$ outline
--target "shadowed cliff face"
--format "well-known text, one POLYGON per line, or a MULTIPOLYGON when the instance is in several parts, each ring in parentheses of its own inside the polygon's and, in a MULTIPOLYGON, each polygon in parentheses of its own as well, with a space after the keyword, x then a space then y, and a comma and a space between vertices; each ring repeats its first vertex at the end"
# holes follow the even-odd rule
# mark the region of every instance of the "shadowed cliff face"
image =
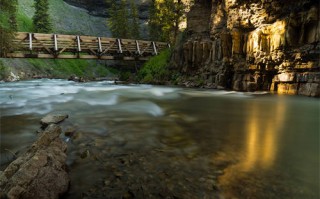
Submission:
MULTIPOLYGON (((84 9, 88 10, 91 15, 103 17, 109 17, 108 10, 111 6, 114 1, 100 0, 63 0, 66 2, 71 5, 78 7, 84 8, 84 9)), ((135 3, 136 1, 139 12, 139 18, 143 20, 146 20, 148 16, 148 11, 151 0, 135 0, 135 3)))
POLYGON ((300 94, 310 96, 320 96, 320 88, 319 57, 320 53, 319 34, 320 30, 319 17, 319 6, 317 1, 307 0, 282 1, 260 0, 197 0, 188 15, 188 25, 187 30, 188 38, 179 48, 175 49, 173 60, 175 67, 186 74, 192 75, 204 80, 206 86, 217 88, 229 88, 242 91, 269 90, 292 94, 300 94))

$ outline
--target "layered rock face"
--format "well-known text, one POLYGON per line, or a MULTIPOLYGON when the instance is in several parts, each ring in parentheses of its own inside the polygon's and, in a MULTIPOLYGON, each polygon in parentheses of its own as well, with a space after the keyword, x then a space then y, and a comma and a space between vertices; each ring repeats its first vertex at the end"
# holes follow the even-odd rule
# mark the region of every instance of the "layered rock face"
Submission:
POLYGON ((187 75, 203 80, 205 85, 214 88, 227 88, 242 91, 269 90, 281 93, 296 94, 311 96, 320 96, 320 83, 319 61, 320 51, 319 36, 320 32, 319 13, 319 2, 310 0, 295 0, 289 1, 267 0, 197 0, 188 15, 187 38, 182 45, 177 48, 173 56, 174 67, 187 75))
MULTIPOLYGON (((109 17, 108 9, 111 7, 113 1, 101 0, 63 0, 66 2, 71 5, 78 7, 84 8, 84 9, 88 10, 91 15, 103 17, 109 17)), ((148 17, 148 11, 151 0, 135 0, 136 3, 139 11, 139 18, 142 20, 146 20, 148 17)))

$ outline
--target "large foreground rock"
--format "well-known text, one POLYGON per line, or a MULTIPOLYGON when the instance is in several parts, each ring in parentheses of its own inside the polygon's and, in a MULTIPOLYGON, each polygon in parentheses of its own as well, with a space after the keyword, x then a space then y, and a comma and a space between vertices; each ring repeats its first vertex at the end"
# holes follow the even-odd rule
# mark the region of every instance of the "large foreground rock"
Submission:
POLYGON ((40 134, 39 138, 26 153, 11 163, 5 170, 6 171, 0 173, 0 186, 1 198, 17 199, 18 198, 29 199, 33 198, 42 199, 56 199, 63 194, 66 193, 69 187, 69 177, 66 168, 65 161, 66 163, 66 157, 67 144, 58 137, 61 133, 61 128, 54 124, 50 124, 43 133, 40 134))

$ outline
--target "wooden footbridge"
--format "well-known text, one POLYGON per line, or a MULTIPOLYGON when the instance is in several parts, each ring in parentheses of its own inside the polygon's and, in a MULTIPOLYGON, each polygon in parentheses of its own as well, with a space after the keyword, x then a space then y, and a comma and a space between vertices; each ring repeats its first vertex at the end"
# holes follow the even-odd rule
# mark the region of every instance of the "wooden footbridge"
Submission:
POLYGON ((85 36, 73 35, 51 34, 34 33, 18 32, 12 44, 12 51, 6 54, 6 58, 29 58, 62 59, 90 59, 113 60, 120 60, 135 61, 133 60, 143 61, 147 60, 151 56, 157 55, 163 49, 170 47, 169 43, 160 42, 137 40, 101 37, 85 36))

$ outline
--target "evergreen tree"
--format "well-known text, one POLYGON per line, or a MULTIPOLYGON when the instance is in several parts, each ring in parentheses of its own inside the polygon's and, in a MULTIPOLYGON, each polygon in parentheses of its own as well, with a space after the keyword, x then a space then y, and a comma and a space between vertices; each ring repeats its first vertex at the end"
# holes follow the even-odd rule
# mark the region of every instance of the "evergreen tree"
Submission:
POLYGON ((156 40, 169 41, 173 44, 175 42, 177 35, 179 31, 179 26, 183 18, 185 6, 181 0, 167 0, 163 1, 157 0, 153 0, 153 4, 149 12, 149 34, 152 40, 156 40))
POLYGON ((110 17, 107 22, 110 29, 113 37, 124 38, 129 38, 130 34, 129 23, 129 14, 127 8, 127 1, 125 0, 121 0, 120 3, 113 2, 111 9, 109 11, 110 17))
POLYGON ((126 0, 122 0, 119 2, 112 2, 112 5, 110 10, 109 11, 110 18, 108 19, 107 23, 109 27, 113 37, 139 39, 140 37, 140 31, 138 11, 137 7, 134 1, 135 0, 130 0, 129 4, 126 0))
POLYGON ((17 0, 0 0, 0 56, 4 56, 13 48, 11 40, 12 41, 13 40, 15 36, 15 32, 17 31, 17 21, 16 19, 17 5, 18 4, 17 0))
POLYGON ((135 0, 130 0, 130 38, 135 39, 140 39, 140 32, 139 19, 138 10, 136 5, 134 1, 135 0))
POLYGON ((35 13, 33 17, 33 21, 34 31, 40 33, 48 33, 52 31, 52 27, 49 14, 49 5, 48 0, 34 0, 35 13))
POLYGON ((151 40, 159 40, 161 37, 161 31, 162 33, 161 27, 159 15, 159 8, 158 10, 159 4, 156 0, 153 0, 152 3, 152 4, 149 9, 149 19, 148 23, 149 31, 149 36, 151 40))

